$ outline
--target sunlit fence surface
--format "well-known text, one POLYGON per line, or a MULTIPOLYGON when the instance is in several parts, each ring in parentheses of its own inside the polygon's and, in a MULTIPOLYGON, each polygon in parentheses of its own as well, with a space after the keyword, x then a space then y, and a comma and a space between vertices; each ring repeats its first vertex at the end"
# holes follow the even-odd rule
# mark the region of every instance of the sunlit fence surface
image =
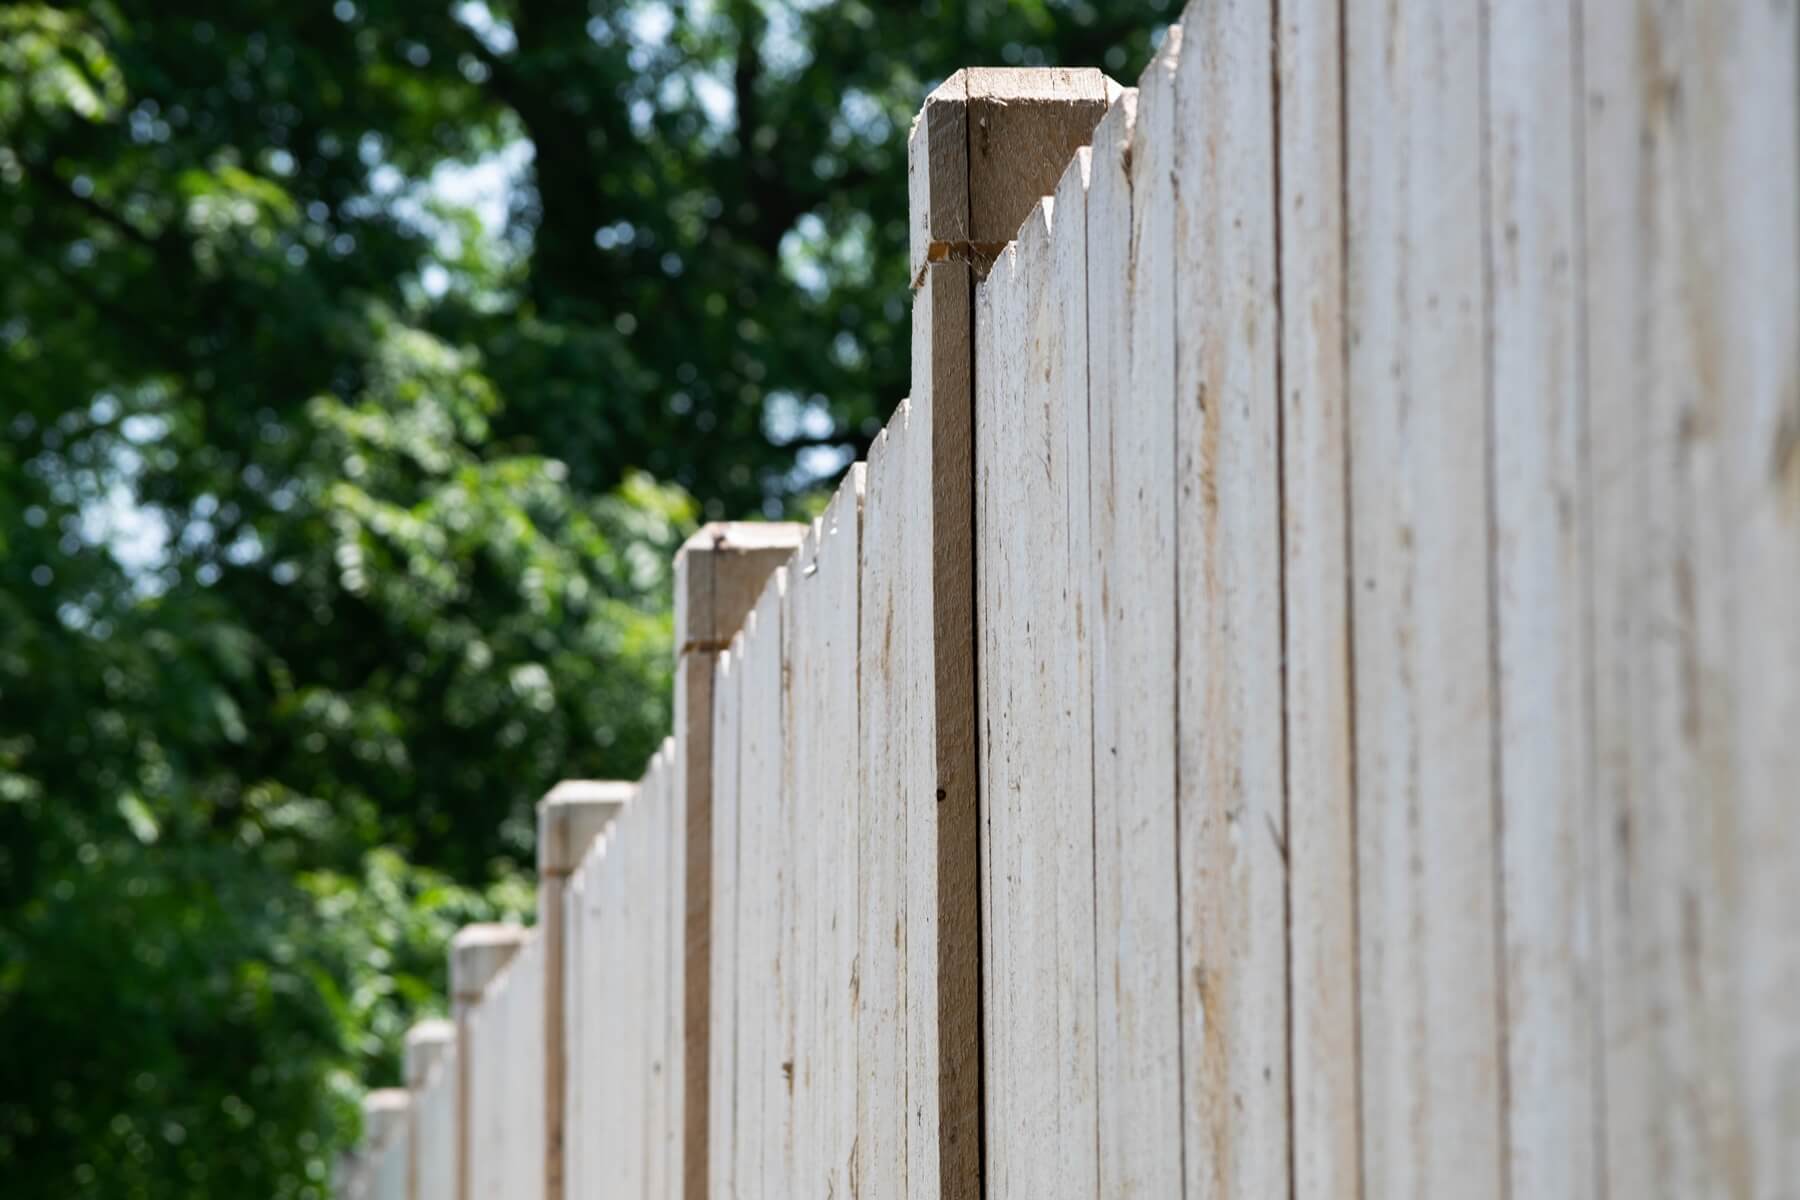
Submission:
POLYGON ((637 785, 579 785, 543 806, 545 901, 536 931, 480 931, 457 947, 457 1040, 401 1094, 377 1093, 347 1192, 384 1198, 734 1197, 1789 1196, 1800 1175, 1800 19, 1793 5, 1269 0, 1194 4, 1133 90, 1084 71, 962 71, 932 94, 912 131, 913 393, 813 524, 707 526, 680 555, 675 731, 637 785))

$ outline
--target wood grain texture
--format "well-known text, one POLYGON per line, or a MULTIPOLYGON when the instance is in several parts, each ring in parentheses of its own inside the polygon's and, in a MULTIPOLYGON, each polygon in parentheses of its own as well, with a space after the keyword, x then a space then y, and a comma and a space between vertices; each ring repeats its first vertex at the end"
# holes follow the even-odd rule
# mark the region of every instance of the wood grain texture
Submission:
POLYGON ((977 602, 980 610, 978 683, 986 887, 984 1040, 988 1196, 1092 1196, 1096 1182, 1091 716, 1070 563, 1072 537, 1067 517, 1078 504, 1085 515, 1087 480, 1071 475, 1069 436, 1076 423, 1068 412, 1072 374, 1085 382, 1085 337, 1067 344, 1068 306, 1085 307, 1085 281, 1053 276, 1061 248, 1065 267, 1086 238, 1081 202, 1073 199, 1066 244, 1053 244, 1052 205, 1040 204, 977 291, 975 397, 977 602))
POLYGON ((1603 980, 1604 1158, 1610 1195, 1790 1197, 1800 1176, 1800 930, 1800 807, 1797 796, 1800 626, 1800 299, 1796 293, 1800 200, 1796 14, 1792 5, 1584 4, 1582 20, 1587 369, 1592 497, 1595 705, 1603 980))
POLYGON ((1491 1198, 1503 1194, 1501 1000, 1498 959, 1484 331, 1480 20, 1474 0, 1378 4, 1355 1, 1346 10, 1349 386, 1351 462, 1364 1180, 1368 1196, 1491 1198))
POLYGON ((1601 1185, 1597 1156, 1598 1062, 1595 1046, 1594 810, 1592 771, 1586 556, 1590 535, 1584 472, 1585 419, 1580 361, 1577 52, 1569 4, 1534 2, 1488 6, 1486 26, 1489 364, 1497 754, 1504 979, 1507 1183, 1513 1195, 1594 1196, 1601 1185))
POLYGON ((784 970, 782 926, 784 879, 791 869, 783 811, 785 757, 782 751, 785 725, 782 650, 787 569, 781 568, 770 579, 746 629, 741 686, 743 719, 740 752, 739 996, 737 1186, 743 1199, 789 1196, 784 1145, 791 1099, 779 1023, 788 982, 784 970))
POLYGON ((711 894, 716 866, 712 858, 713 665, 715 657, 739 630, 772 571, 790 557, 805 527, 795 523, 711 522, 687 539, 675 558, 677 655, 672 796, 681 812, 682 833, 673 853, 675 877, 682 887, 684 933, 677 973, 681 975, 682 1037, 673 1047, 682 1104, 680 1153, 683 1194, 699 1198, 708 1194, 709 1145, 710 997, 714 979, 711 894))
POLYGON ((784 796, 790 868, 785 936, 788 940, 787 974, 791 984, 781 1022, 787 1043, 784 1070, 789 1077, 793 1111, 785 1149, 790 1157, 790 1186, 798 1195, 812 1191, 822 1179, 823 1128, 821 1118, 824 1036, 822 1014, 824 977, 819 930, 822 908, 824 846, 830 842, 822 802, 818 745, 824 706, 820 703, 822 661, 815 657, 817 602, 808 582, 818 571, 819 523, 815 521, 797 554, 789 579, 783 658, 786 763, 784 796))
POLYGON ((411 1137, 414 1166, 409 1194, 410 1200, 455 1200, 456 1124, 456 1052, 453 1045, 426 1076, 414 1086, 411 1137))
POLYGON ((860 548, 862 563, 858 652, 861 764, 857 837, 858 860, 856 1033, 857 1055, 854 1194, 864 1200, 902 1200, 910 1194, 908 1139, 914 1123, 907 1089, 909 1009, 907 807, 928 772, 912 759, 914 707, 916 605, 904 555, 909 526, 925 525, 926 514, 909 508, 907 439, 911 408, 905 401, 872 444, 867 463, 860 548))
POLYGON ((673 832, 672 749, 666 742, 654 757, 645 779, 648 824, 643 887, 647 939, 648 1019, 647 1111, 649 1127, 646 1143, 646 1195, 653 1199, 667 1196, 677 1183, 673 1150, 676 1143, 677 1073, 674 1069, 674 1048, 678 1041, 679 1004, 672 950, 676 941, 671 928, 675 901, 671 873, 673 832))
POLYGON ((985 263, 1004 246, 1039 199, 1051 193, 1075 151, 1088 142, 1092 129, 1119 88, 1102 73, 1094 69, 972 67, 957 71, 928 97, 909 134, 909 223, 910 277, 918 287, 929 264, 957 258, 985 263))
POLYGON ((708 1167, 705 1196, 713 1200, 729 1200, 738 1194, 735 1170, 736 1120, 736 1052, 739 1014, 736 975, 739 940, 739 770, 741 715, 741 673, 734 669, 744 650, 742 633, 733 638, 732 647, 712 660, 711 848, 710 989, 708 1055, 708 1167))
POLYGON ((906 809, 909 874, 910 954, 908 978, 908 1179, 913 1197, 976 1200, 982 1195, 981 965, 982 915, 981 813, 978 800, 975 635, 973 411, 973 267, 962 261, 930 265, 914 296, 912 351, 914 385, 906 478, 908 514, 929 513, 929 522, 909 517, 903 553, 910 579, 930 579, 928 616, 914 609, 921 649, 913 679, 916 742, 911 753, 921 769, 906 809))
POLYGON ((1175 88, 1176 471, 1178 748, 1185 1165, 1190 1196, 1253 1197, 1285 1194, 1289 1186, 1287 1025, 1286 818, 1284 790, 1278 419, 1278 320, 1272 4, 1265 0, 1190 5, 1184 17, 1175 88))
POLYGON ((1150 67, 1143 108, 1136 90, 1123 94, 1095 132, 1087 213, 1091 557, 1093 653, 1092 667, 1099 1147, 1099 1194, 1110 1197, 1160 1197, 1181 1194, 1181 1081, 1176 804, 1175 555, 1174 294, 1172 153, 1173 47, 1150 67))
POLYGON ((789 771, 795 808, 794 845, 798 871, 795 978, 797 1000, 794 1068, 796 1189, 800 1195, 851 1195, 854 1163, 858 1064, 856 1049, 858 854, 860 752, 858 674, 860 569, 859 542, 863 470, 854 465, 802 548, 797 576, 790 579, 789 598, 793 634, 784 644, 791 710, 789 771))
POLYGON ((1278 180, 1282 460, 1282 524, 1289 892, 1289 968, 1293 1191, 1296 1200, 1353 1199, 1361 1195, 1356 1028, 1355 829, 1349 671, 1347 456, 1344 383, 1342 85, 1340 7, 1336 0, 1286 0, 1277 8, 1278 180))

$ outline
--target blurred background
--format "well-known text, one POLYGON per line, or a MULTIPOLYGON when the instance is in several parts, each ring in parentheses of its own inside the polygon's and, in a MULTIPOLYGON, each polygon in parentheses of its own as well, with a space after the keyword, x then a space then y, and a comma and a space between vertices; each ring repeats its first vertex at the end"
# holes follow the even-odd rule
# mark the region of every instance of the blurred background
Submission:
POLYGON ((0 1180, 11 1197, 322 1197, 333 1155, 355 1136, 361 1087, 398 1082, 399 1035, 442 1005, 445 940, 465 921, 530 913, 532 804, 559 777, 636 777, 669 723, 669 556, 699 519, 807 513, 908 391, 905 137, 926 91, 960 65, 1096 65, 1131 83, 1173 14, 1168 0, 709 0, 212 0, 118 0, 83 4, 0 3, 0 1180))

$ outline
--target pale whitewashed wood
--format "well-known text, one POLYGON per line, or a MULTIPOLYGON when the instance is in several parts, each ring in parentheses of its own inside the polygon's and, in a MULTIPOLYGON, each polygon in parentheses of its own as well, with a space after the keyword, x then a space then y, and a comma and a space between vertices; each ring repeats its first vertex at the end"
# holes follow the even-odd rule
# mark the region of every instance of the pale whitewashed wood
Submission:
POLYGON ((645 778, 646 824, 643 834, 641 874, 639 878, 647 989, 645 1031, 647 1060, 645 1079, 646 1132, 645 1143, 645 1195, 653 1200, 667 1195, 670 1174, 671 1096, 670 1050, 672 1019, 676 1008, 671 988, 670 882, 667 877, 671 820, 669 761, 666 743, 653 758, 645 778))
MULTIPOLYGON (((564 1196, 575 1199, 587 1195, 588 1159, 591 1143, 591 1120, 590 1044, 587 1035, 587 974, 592 956, 585 916, 588 856, 584 856, 565 884, 562 894, 564 949, 563 999, 564 1029, 562 1175, 564 1196)), ((603 851, 606 834, 602 834, 589 852, 603 851)))
POLYGON ((1295 1200, 1354 1200, 1362 1193, 1357 1114, 1354 827, 1349 669, 1346 444, 1344 395, 1342 85, 1340 6, 1336 0, 1288 0, 1277 8, 1280 322, 1287 797, 1288 808, 1290 1057, 1293 1183, 1295 1200))
POLYGON ((601 1118, 611 1147, 601 1168, 609 1174, 603 1192, 629 1200, 647 1195, 647 1143, 651 1121, 648 1018, 649 981, 647 935, 648 916, 643 905, 649 817, 655 805, 654 779, 642 779, 637 797, 620 820, 617 869, 605 873, 606 883, 601 899, 605 949, 599 984, 609 1019, 596 1023, 609 1043, 598 1082, 602 1091, 601 1118))
POLYGON ((862 509, 866 485, 864 464, 850 466, 824 518, 825 537, 817 582, 824 602, 820 635, 827 661, 820 803, 827 817, 820 827, 829 833, 821 858, 820 934, 823 995, 823 1076, 826 1092, 822 1147, 823 1187, 826 1196, 854 1195, 858 1088, 861 1069, 857 1020, 861 981, 859 955, 861 780, 861 697, 859 683, 862 509))
POLYGON ((687 897, 685 859, 687 812, 682 796, 677 743, 669 737, 661 749, 664 810, 659 829, 661 844, 656 892, 664 908, 660 918, 665 981, 661 1015, 663 1051, 662 1076, 665 1082, 663 1138, 660 1150, 664 1174, 661 1195, 680 1200, 684 1188, 686 1099, 685 1094, 685 1016, 688 998, 685 977, 687 937, 687 897))
POLYGON ((1086 222, 1091 462, 1088 503, 1092 522, 1094 818, 1098 995, 1097 1042, 1100 1196, 1147 1198, 1181 1194, 1181 1081, 1176 807, 1175 552, 1174 299, 1172 133, 1176 29, 1136 90, 1123 94, 1095 132, 1086 222))
POLYGON ((361 1187, 369 1200, 407 1200, 410 1137, 409 1124, 411 1096, 403 1089, 379 1089, 368 1094, 364 1101, 364 1133, 361 1187))
POLYGON ((909 983, 907 978, 908 916, 907 802, 916 792, 917 766, 909 755, 916 740, 908 724, 917 718, 913 705, 915 580, 904 576, 907 523, 921 524, 927 514, 906 508, 910 405, 905 401, 871 445, 867 465, 860 546, 862 563, 858 647, 861 766, 858 794, 857 854, 858 862, 857 932, 855 1173, 852 1193, 864 1200, 902 1200, 910 1194, 908 1138, 914 1125, 907 1089, 909 983))
POLYGON ((745 1200, 789 1195, 783 1152, 791 1095, 783 1065, 785 1049, 780 1032, 784 980, 781 933, 783 880, 790 868, 783 812, 784 768, 784 714, 782 646, 787 569, 774 573, 746 627, 742 702, 743 730, 740 739, 740 903, 738 1095, 739 1131, 736 1148, 738 1195, 745 1200))
POLYGON ((545 1013, 545 940, 536 930, 505 973, 499 999, 501 1065, 503 1105, 499 1116, 504 1195, 522 1200, 543 1200, 547 1179, 545 1148, 547 1144, 545 1068, 546 1050, 543 1029, 545 1013))
POLYGON ((712 1200, 732 1200, 738 1193, 735 1171, 736 1117, 736 1058, 738 1019, 736 980, 738 947, 739 781, 741 672, 733 669, 744 651, 741 633, 714 659, 711 776, 711 973, 708 1051, 708 1155, 707 1196, 712 1200))
MULTIPOLYGON (((976 287, 973 309, 975 352, 975 459, 974 518, 976 561, 977 658, 982 662, 977 677, 976 722, 981 731, 978 756, 982 932, 982 1089, 984 1097, 1020 1097, 1019 1107, 1008 1114, 1011 1128, 1048 1121, 1043 1092, 1026 1098, 1017 1085, 1013 1039, 1007 1035, 1016 1021, 1011 980, 1019 950, 1012 913, 1016 906, 1008 883, 1018 878, 1013 862, 1017 750, 1001 740, 1011 731, 1005 719, 996 728, 989 714, 1012 696, 1009 671, 990 630, 1002 622, 997 600, 1010 586, 1012 572, 988 530, 1001 527, 1007 518, 1003 479, 992 466, 1005 443, 1009 422, 1002 415, 1001 351, 1015 336, 1014 247, 1000 252, 982 284, 976 287)), ((983 1103, 983 1151, 984 1195, 1008 1196, 1013 1186, 1014 1138, 995 1126, 996 1106, 983 1103)))
POLYGON ((469 1086, 468 1123, 464 1132, 467 1143, 467 1194, 473 1200, 499 1195, 504 1184, 503 1145, 499 1111, 504 1105, 504 1032, 500 1013, 488 1004, 486 996, 467 1017, 464 1042, 469 1060, 469 1086))
MULTIPOLYGON (((1053 281, 1052 205, 1036 208, 978 290, 975 400, 978 606, 981 614, 978 689, 983 746, 982 804, 987 826, 986 1032, 987 1096, 1006 1096, 1006 1105, 987 1105, 987 1184, 990 1197, 1093 1195, 1096 1178, 1091 710, 1076 664, 1085 662, 1069 570, 1071 535, 1067 518, 1077 500, 1086 508, 1087 480, 1070 476, 1067 407, 1071 369, 1085 378, 1085 346, 1069 346, 1063 335, 1066 304, 1085 306, 1085 283, 1078 278, 1053 281)), ((1085 220, 1079 212, 1070 221, 1069 243, 1085 240, 1085 220)))
POLYGON ((1595 1051, 1594 832, 1586 563, 1589 535, 1584 466, 1578 259, 1579 211, 1575 40, 1568 3, 1534 0, 1488 7, 1486 147, 1488 184, 1487 219, 1496 713, 1504 981, 1507 1181, 1513 1195, 1587 1196, 1597 1192, 1598 1061, 1595 1051))
POLYGON ((1263 1198, 1289 1191, 1287 1023, 1286 826, 1283 743, 1276 199, 1271 0, 1229 0, 1187 8, 1177 66, 1174 161, 1176 187, 1176 344, 1178 785, 1183 994, 1184 1157, 1189 1195, 1263 1198))
POLYGON ((545 1184, 543 1052, 541 1025, 543 1017, 543 941, 534 935, 525 941, 506 967, 487 986, 468 1020, 471 1063, 469 1116, 470 1178, 473 1197, 517 1196, 530 1200, 541 1200, 545 1184))
POLYGON ((858 785, 857 645, 859 580, 858 540, 863 473, 859 464, 849 474, 802 547, 799 574, 790 580, 789 597, 793 636, 785 640, 792 720, 788 732, 796 873, 795 959, 794 1147, 797 1194, 848 1195, 854 1146, 856 1084, 855 1025, 858 785))
POLYGON ((818 936, 820 859, 824 843, 819 778, 820 763, 814 745, 822 715, 816 623, 809 582, 818 572, 820 526, 814 521, 797 554, 784 599, 784 637, 781 645, 784 760, 781 819, 788 867, 783 878, 781 931, 783 990, 778 1034, 782 1048, 780 1065, 791 1106, 780 1144, 780 1190, 805 1195, 817 1185, 821 1130, 819 1126, 819 1007, 821 1003, 818 936))
POLYGON ((1349 391, 1351 437, 1354 696, 1355 700, 1364 1179, 1370 1197, 1498 1196, 1503 1189, 1494 776, 1488 568, 1488 485, 1484 356, 1480 20, 1475 0, 1356 2, 1346 9, 1349 391))
POLYGON ((455 1047, 451 1046, 414 1091, 412 1136, 414 1140, 415 1175, 410 1200, 455 1200, 455 1148, 457 1139, 455 1097, 457 1073, 455 1047))
POLYGON ((1052 215, 1042 303, 1033 340, 1044 360, 1044 384, 1059 476, 1047 523, 1061 527, 1060 566, 1053 558, 1039 575, 1066 640, 1049 666, 1055 681, 1055 704, 1045 731, 1056 744, 1061 778, 1051 819, 1056 870, 1056 941, 1057 1071, 1064 1107, 1058 1121, 1060 1188, 1085 1196, 1098 1180, 1097 992, 1092 660, 1091 633, 1098 605, 1090 515, 1089 372, 1087 290, 1087 193, 1091 154, 1086 146, 1077 149, 1057 184, 1048 212, 1052 215))
POLYGON ((476 1100, 492 1083, 478 1086, 479 1058, 472 1022, 480 1010, 485 989, 512 959, 529 934, 523 927, 511 924, 479 924, 464 927, 453 937, 448 958, 452 1009, 458 1047, 455 1109, 458 1135, 456 1143, 455 1187, 458 1200, 471 1200, 479 1194, 475 1186, 476 1130, 476 1100))
POLYGON ((1602 884, 1604 1156, 1611 1196, 1790 1196, 1800 1173, 1800 954, 1797 796, 1800 622, 1800 300, 1795 290, 1800 179, 1797 149, 1796 15, 1791 5, 1585 4, 1581 35, 1588 387, 1594 526, 1595 728, 1602 884))

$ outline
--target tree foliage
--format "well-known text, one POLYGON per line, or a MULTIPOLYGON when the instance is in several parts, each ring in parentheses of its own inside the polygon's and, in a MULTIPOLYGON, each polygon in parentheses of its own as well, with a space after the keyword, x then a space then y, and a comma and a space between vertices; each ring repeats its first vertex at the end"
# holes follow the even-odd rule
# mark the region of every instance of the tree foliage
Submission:
POLYGON ((0 1161, 9 1194, 84 1197, 322 1196, 330 1157, 354 1132, 358 1088, 395 1079, 400 1031, 441 1002, 444 942, 461 922, 529 911, 531 802, 559 777, 635 777, 668 721, 670 554, 698 518, 791 509, 861 449, 907 385, 904 131, 927 86, 965 63, 1072 63, 1134 77, 1164 7, 1075 0, 587 0, 155 0, 0 3, 0 1038, 0 1161))

